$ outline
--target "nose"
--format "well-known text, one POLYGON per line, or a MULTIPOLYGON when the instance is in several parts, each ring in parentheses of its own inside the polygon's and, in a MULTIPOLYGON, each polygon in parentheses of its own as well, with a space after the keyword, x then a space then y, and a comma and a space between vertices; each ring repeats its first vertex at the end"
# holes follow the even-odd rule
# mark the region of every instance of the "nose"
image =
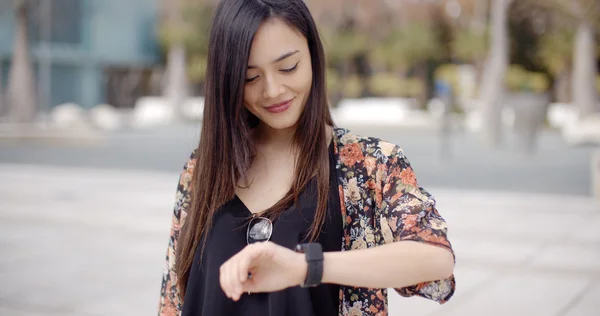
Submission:
POLYGON ((266 99, 276 99, 282 94, 285 92, 285 87, 279 82, 274 78, 272 76, 266 78, 263 93, 263 97, 266 99))

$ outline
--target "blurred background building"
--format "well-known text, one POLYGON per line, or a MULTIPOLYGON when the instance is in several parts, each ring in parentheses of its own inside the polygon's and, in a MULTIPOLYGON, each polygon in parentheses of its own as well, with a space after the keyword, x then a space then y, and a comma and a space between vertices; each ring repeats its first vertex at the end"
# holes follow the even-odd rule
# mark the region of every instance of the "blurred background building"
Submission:
POLYGON ((120 1, 114 0, 81 0, 21 1, 3 0, 0 9, 0 58, 3 88, 9 83, 9 72, 13 63, 13 53, 26 53, 12 50, 19 47, 14 45, 17 36, 23 36, 18 29, 18 19, 25 19, 27 28, 27 40, 34 80, 35 107, 37 111, 47 111, 56 106, 65 103, 77 103, 86 109, 102 103, 109 103, 118 107, 132 105, 135 98, 151 93, 146 85, 135 82, 131 83, 130 77, 144 77, 134 81, 148 80, 153 66, 160 62, 158 46, 155 34, 157 24, 158 8, 157 1, 149 0, 120 1), (18 5, 22 6, 23 14, 16 10, 18 5))
MULTIPOLYGON (((526 0, 522 1, 502 0, 388 0, 384 1, 346 0, 317 1, 307 0, 323 35, 328 57, 328 85, 331 104, 339 113, 340 120, 350 116, 359 117, 344 105, 361 104, 374 110, 385 101, 398 114, 389 116, 394 123, 403 124, 400 114, 412 110, 411 115, 419 117, 442 115, 472 130, 481 131, 486 141, 497 147, 502 141, 502 130, 507 127, 521 132, 523 137, 535 138, 535 133, 544 126, 561 129, 565 137, 577 143, 582 133, 599 135, 592 126, 599 120, 593 115, 600 110, 598 95, 600 87, 598 48, 599 10, 596 1, 526 0)), ((3 96, 0 111, 8 121, 35 121, 36 117, 66 103, 88 109, 101 104, 108 109, 138 109, 149 117, 164 115, 163 122, 184 117, 201 118, 202 99, 210 17, 217 1, 199 0, 136 0, 128 1, 104 0, 3 0, 0 6, 0 91, 3 96)), ((440 124, 424 119, 422 125, 440 124)))

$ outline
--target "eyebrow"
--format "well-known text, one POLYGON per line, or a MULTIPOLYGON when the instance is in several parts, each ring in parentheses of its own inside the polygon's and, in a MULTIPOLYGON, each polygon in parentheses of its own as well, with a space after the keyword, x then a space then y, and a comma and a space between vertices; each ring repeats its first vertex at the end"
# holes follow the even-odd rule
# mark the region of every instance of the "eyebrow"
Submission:
MULTIPOLYGON (((276 63, 281 61, 297 53, 299 53, 299 50, 294 50, 296 51, 289 52, 282 55, 273 61, 272 63, 276 63)), ((256 66, 248 65, 248 69, 252 69, 257 68, 256 66)))

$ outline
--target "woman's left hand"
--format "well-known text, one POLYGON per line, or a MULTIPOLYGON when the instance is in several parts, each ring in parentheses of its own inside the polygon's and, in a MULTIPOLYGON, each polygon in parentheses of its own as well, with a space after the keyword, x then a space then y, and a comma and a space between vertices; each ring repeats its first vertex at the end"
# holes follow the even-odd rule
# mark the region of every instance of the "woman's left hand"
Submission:
POLYGON ((305 260, 305 255, 294 251, 271 242, 266 242, 249 245, 225 262, 220 268, 220 284, 225 294, 236 302, 244 292, 250 292, 257 293, 260 292, 273 292, 299 285, 304 281, 307 271, 307 264, 305 260), (249 272, 251 276, 249 279, 249 272))

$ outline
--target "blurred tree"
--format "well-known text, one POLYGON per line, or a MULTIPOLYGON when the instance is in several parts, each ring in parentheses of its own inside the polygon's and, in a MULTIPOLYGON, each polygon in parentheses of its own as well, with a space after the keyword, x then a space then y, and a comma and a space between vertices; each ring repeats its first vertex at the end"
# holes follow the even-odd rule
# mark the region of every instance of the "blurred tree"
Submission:
POLYGON ((191 93, 192 84, 199 88, 197 92, 203 93, 203 83, 206 71, 206 65, 210 32, 210 25, 216 2, 215 0, 163 0, 161 4, 161 21, 158 33, 159 40, 166 55, 166 63, 164 89, 163 93, 179 114, 183 102, 191 93))
MULTIPOLYGON (((322 30, 323 41, 326 54, 329 71, 334 73, 333 75, 339 78, 340 82, 345 82, 352 73, 356 71, 354 61, 357 56, 364 55, 368 46, 368 41, 367 37, 359 32, 355 31, 353 27, 349 26, 345 28, 341 27, 337 28, 326 28, 322 30)), ((335 104, 345 96, 344 90, 344 85, 338 85, 335 91, 331 91, 332 95, 332 103, 335 104)), ((364 82, 363 78, 359 77, 359 81, 364 82)), ((363 86, 367 86, 365 83, 363 86)))
POLYGON ((209 39, 210 35, 210 26, 215 7, 211 4, 196 3, 190 4, 186 10, 185 19, 191 27, 187 33, 184 41, 185 47, 189 57, 188 66, 188 76, 192 83, 200 87, 202 90, 206 72, 209 39))
MULTIPOLYGON (((403 27, 396 27, 382 43, 373 50, 373 58, 387 68, 393 71, 398 72, 404 77, 408 78, 410 69, 415 69, 417 76, 425 87, 427 86, 428 62, 430 60, 440 58, 442 49, 441 43, 435 30, 429 24, 420 22, 412 22, 403 27)), ((424 88, 418 99, 423 106, 427 100, 427 88, 424 88)), ((408 82, 404 80, 401 82, 408 82)))
POLYGON ((509 61, 508 12, 512 0, 492 0, 490 11, 491 15, 491 39, 489 52, 484 71, 480 91, 481 108, 484 130, 482 131, 484 139, 492 146, 499 146, 502 140, 501 135, 502 131, 501 118, 502 105, 500 102, 505 89, 505 81, 501 79, 504 78, 508 67, 509 61))
POLYGON ((3 67, 2 62, 0 62, 0 116, 1 118, 4 114, 5 108, 4 108, 5 106, 3 90, 3 67))
POLYGON ((314 0, 306 0, 320 30, 322 36, 328 64, 328 75, 339 80, 340 84, 329 83, 329 87, 335 91, 330 91, 331 102, 335 105, 341 99, 346 96, 348 91, 352 91, 352 94, 361 97, 368 96, 372 94, 369 83, 372 72, 372 65, 367 51, 385 34, 386 26, 391 19, 391 14, 386 1, 354 0, 332 0, 328 1, 314 0), (356 80, 349 80, 355 73, 358 79, 359 92, 356 93, 356 80))
POLYGON ((579 109, 580 115, 584 116, 595 112, 600 111, 599 105, 598 92, 595 86, 595 81, 598 75, 597 55, 597 38, 600 27, 600 3, 596 0, 573 0, 569 1, 555 0, 540 0, 537 4, 554 10, 566 19, 577 25, 573 40, 574 41, 572 67, 573 71, 572 78, 572 100, 574 105, 579 109))
POLYGON ((452 43, 452 49, 454 57, 472 64, 476 67, 477 73, 477 79, 480 79, 484 64, 485 58, 488 52, 489 32, 484 29, 482 30, 471 27, 468 28, 460 27, 455 31, 454 41, 452 43))
POLYGON ((173 107, 176 118, 181 118, 181 108, 185 99, 189 96, 188 85, 189 86, 186 68, 187 59, 184 45, 185 31, 185 24, 183 20, 183 14, 184 0, 163 0, 161 4, 162 21, 160 31, 161 38, 166 45, 167 53, 165 75, 163 85, 163 95, 167 98, 167 102, 173 107))
POLYGON ((568 102, 572 99, 570 83, 571 81, 572 67, 574 36, 574 32, 566 29, 552 29, 543 35, 540 42, 539 55, 541 60, 546 66, 548 70, 554 78, 554 95, 557 102, 568 102))
POLYGON ((32 63, 29 52, 28 29, 28 14, 32 3, 28 0, 13 0, 16 24, 15 27, 13 53, 11 63, 6 94, 9 120, 19 123, 29 123, 34 120, 36 112, 36 106, 34 82, 32 63))

